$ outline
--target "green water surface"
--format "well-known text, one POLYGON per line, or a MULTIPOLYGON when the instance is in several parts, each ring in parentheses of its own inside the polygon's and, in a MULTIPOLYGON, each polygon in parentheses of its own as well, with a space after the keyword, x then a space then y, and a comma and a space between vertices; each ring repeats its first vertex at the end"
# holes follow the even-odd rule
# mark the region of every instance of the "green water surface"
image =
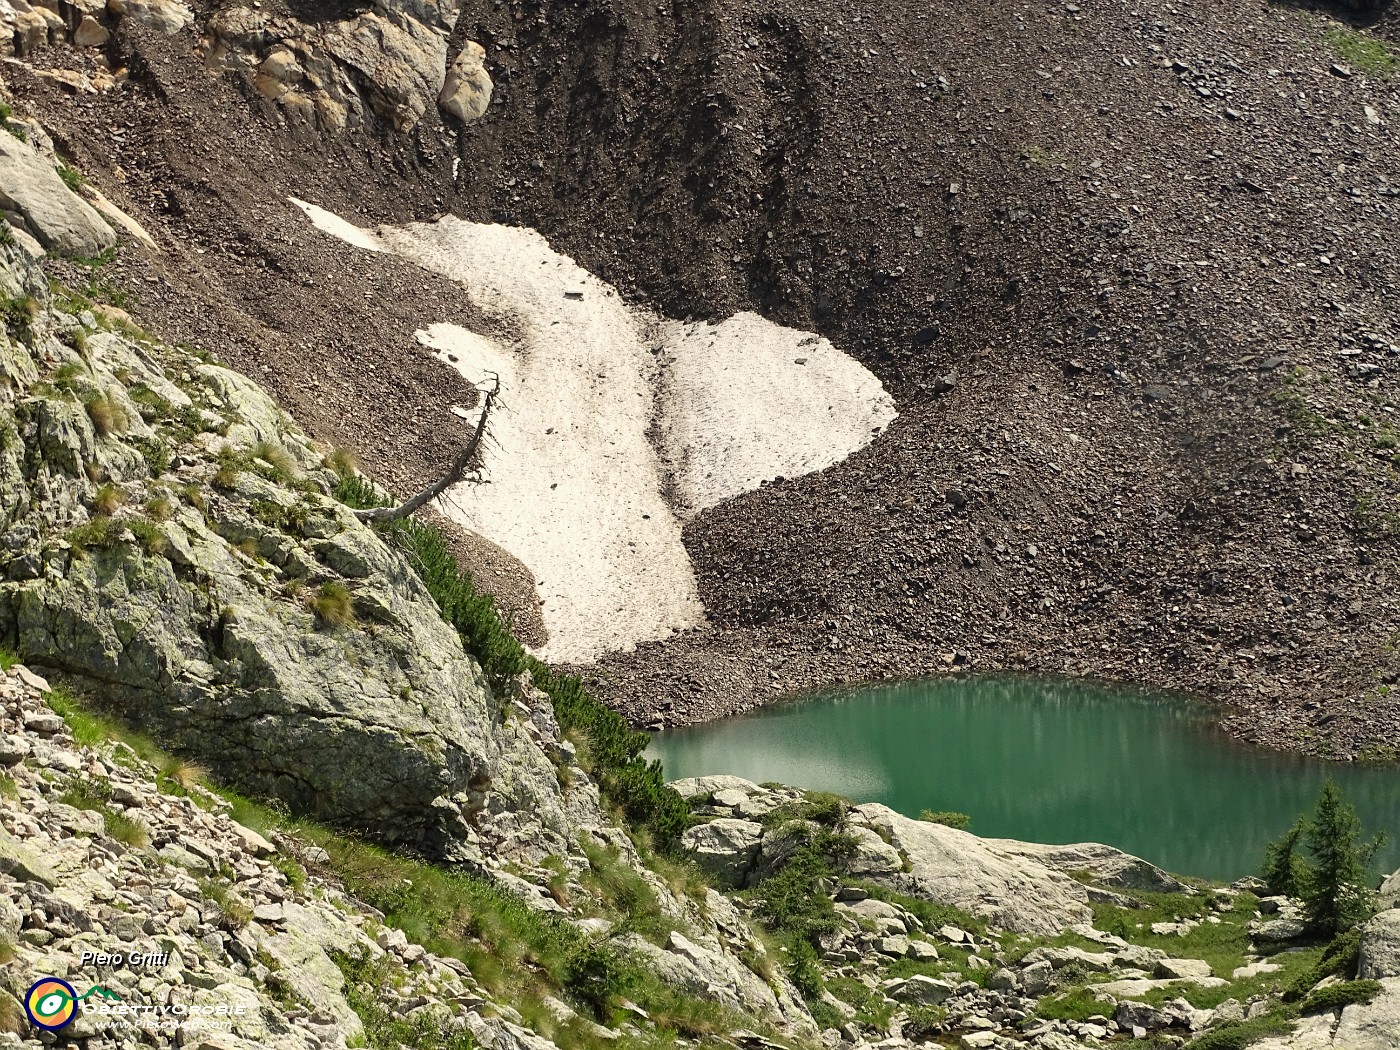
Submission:
POLYGON ((1330 774, 1358 810, 1368 831, 1385 830, 1389 841, 1377 863, 1388 871, 1400 864, 1400 765, 1328 763, 1241 745, 1213 730, 1203 708, 1122 689, 1058 681, 974 678, 905 683, 832 693, 769 707, 754 714, 656 734, 647 755, 662 760, 668 779, 720 773, 837 792, 856 800, 881 802, 912 817, 926 809, 968 812, 975 834, 1050 843, 1097 841, 1117 845, 1173 872, 1230 880, 1257 871, 1264 846, 1314 802, 1322 781, 1330 774))

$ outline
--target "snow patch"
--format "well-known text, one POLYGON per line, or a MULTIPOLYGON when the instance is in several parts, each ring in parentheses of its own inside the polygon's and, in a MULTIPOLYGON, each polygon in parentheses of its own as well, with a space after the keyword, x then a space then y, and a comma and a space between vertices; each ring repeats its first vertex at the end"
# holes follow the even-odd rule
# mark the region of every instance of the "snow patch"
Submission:
POLYGON ((553 661, 584 662, 703 623, 704 612, 680 528, 686 517, 772 480, 821 470, 868 444, 897 414, 877 378, 825 340, 743 312, 716 325, 681 324, 626 305, 612 287, 553 250, 537 231, 444 218, 434 223, 364 230, 320 208, 294 200, 317 228, 367 250, 392 252, 461 283, 488 323, 484 333, 440 323, 416 334, 420 342, 473 383, 498 372, 503 392, 491 420, 492 444, 486 460, 487 484, 454 486, 442 499, 443 512, 518 556, 537 577, 549 639, 539 655, 553 661))
POLYGON ((302 210, 316 228, 355 246, 371 252, 378 252, 383 250, 373 233, 360 228, 336 215, 317 206, 290 196, 289 201, 302 210))

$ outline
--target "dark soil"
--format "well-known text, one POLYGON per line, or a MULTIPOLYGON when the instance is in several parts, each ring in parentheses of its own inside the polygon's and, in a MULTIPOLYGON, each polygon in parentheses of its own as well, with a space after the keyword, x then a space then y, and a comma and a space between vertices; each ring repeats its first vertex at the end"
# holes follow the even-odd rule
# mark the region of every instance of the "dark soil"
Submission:
POLYGON ((942 672, 1036 670, 1192 690, 1216 698, 1231 732, 1276 746, 1341 756, 1392 757, 1400 743, 1395 577, 1400 514, 1394 386, 1400 362, 1395 223, 1400 214, 1400 78, 1365 62, 1327 14, 1294 7, 1144 0, 1140 3, 689 2, 647 6, 635 0, 513 4, 468 0, 456 32, 485 44, 498 93, 485 123, 452 133, 431 114, 409 138, 297 135, 235 78, 205 73, 185 36, 163 41, 125 32, 114 45, 135 76, 121 92, 74 98, 14 70, 10 87, 40 110, 70 157, 160 236, 168 251, 149 263, 130 250, 109 270, 142 293, 137 318, 163 334, 201 344, 262 381, 320 438, 357 449, 368 469, 406 491, 449 460, 468 427, 448 411, 473 393, 412 341, 413 329, 440 320, 474 323, 457 287, 399 260, 368 255, 315 232, 285 200, 293 194, 367 223, 431 218, 440 212, 536 226, 585 267, 676 316, 719 317, 743 307, 826 335, 877 373, 896 398, 902 417, 869 448, 819 475, 777 483, 701 515, 685 529, 711 625, 588 670, 605 694, 641 725, 712 718, 802 687, 942 672))

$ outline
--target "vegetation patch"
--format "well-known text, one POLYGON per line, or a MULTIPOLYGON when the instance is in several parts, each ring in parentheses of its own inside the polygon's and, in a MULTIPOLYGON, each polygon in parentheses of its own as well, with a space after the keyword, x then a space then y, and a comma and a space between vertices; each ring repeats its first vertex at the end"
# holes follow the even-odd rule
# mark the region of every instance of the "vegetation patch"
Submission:
POLYGON ((1318 989, 1306 997, 1299 1006, 1299 1013, 1306 1015, 1338 1010, 1352 1004, 1369 1004, 1384 990, 1378 980, 1355 980, 1342 982, 1318 989))
POLYGON ((1093 1016, 1112 1017, 1116 1006, 1094 996, 1092 988, 1084 987, 1062 995, 1042 997, 1037 1006, 1036 1015, 1043 1019, 1082 1022, 1093 1016))
POLYGON ((966 830, 970 825, 971 819, 968 814, 952 811, 934 811, 925 809, 921 811, 919 819, 923 821, 935 823, 961 830, 966 830))
POLYGON ((352 596, 346 585, 338 581, 330 581, 323 584, 316 595, 309 602, 310 607, 317 617, 331 628, 352 626, 356 621, 352 596))
POLYGON ((1286 1035, 1293 1031, 1294 1023, 1287 1018, 1276 1014, 1235 1022, 1229 1022, 1198 1037, 1188 1044, 1188 1050, 1242 1050, 1269 1036, 1286 1035))
POLYGON ((1393 75, 1400 67, 1400 60, 1386 42, 1369 33, 1342 27, 1333 27, 1326 32, 1326 39, 1337 55, 1359 71, 1383 77, 1393 75))
POLYGON ((422 1050, 476 1050, 477 1045, 468 1030, 445 1031, 436 1017, 428 1015, 412 1020, 396 1016, 384 1007, 385 997, 378 992, 391 978, 391 969, 386 960, 373 961, 367 952, 353 956, 343 952, 335 952, 330 956, 345 977, 345 1000, 359 1017, 365 1032, 363 1045, 371 1050, 396 1050, 407 1045, 422 1050))

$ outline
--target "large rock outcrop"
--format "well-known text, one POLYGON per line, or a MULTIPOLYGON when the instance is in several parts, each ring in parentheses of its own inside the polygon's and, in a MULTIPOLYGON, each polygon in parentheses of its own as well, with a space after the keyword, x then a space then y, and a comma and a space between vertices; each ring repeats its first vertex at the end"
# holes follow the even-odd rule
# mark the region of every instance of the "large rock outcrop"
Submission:
POLYGON ((454 4, 380 2, 340 20, 311 24, 267 10, 236 6, 222 7, 209 18, 200 42, 209 67, 241 72, 261 96, 278 104, 289 119, 301 125, 331 132, 382 122, 400 133, 412 130, 435 105, 467 122, 480 118, 490 100, 492 83, 484 64, 484 48, 468 40, 449 68, 448 37, 458 13, 454 4))
POLYGON ((253 794, 283 799, 293 810, 446 858, 480 862, 482 845, 504 857, 569 852, 580 824, 599 823, 595 790, 581 768, 561 776, 572 754, 544 741, 529 711, 550 701, 521 685, 516 703, 495 696, 405 557, 327 494, 335 479, 309 441, 258 387, 239 375, 166 349, 122 323, 104 321, 77 301, 49 302, 45 283, 13 247, 0 250, 0 289, 13 301, 4 348, 6 438, 0 451, 0 639, 27 659, 75 675, 129 717, 253 794))
POLYGON ((973 834, 939 824, 907 818, 880 804, 864 804, 851 809, 851 822, 868 827, 897 850, 907 863, 907 869, 884 877, 891 886, 907 894, 955 906, 981 917, 996 927, 1025 933, 1048 934, 1092 918, 1084 887, 1072 879, 1037 862, 1001 853, 973 834))
MULTIPOLYGON (((1092 919, 1085 887, 1035 856, 1036 846, 1005 840, 987 840, 946 826, 907 818, 880 804, 851 806, 841 827, 847 848, 833 862, 842 874, 876 883, 907 895, 959 908, 1003 929, 1032 934, 1049 934, 1092 919)), ((805 844, 816 825, 805 819, 772 819, 784 808, 800 814, 806 798, 797 789, 763 787, 735 776, 711 776, 674 781, 671 786, 692 802, 695 814, 712 819, 688 829, 681 840, 700 866, 726 886, 753 886, 782 867, 793 851, 805 844)), ((1080 848, 1108 860, 1120 852, 1091 844, 1080 848)))
POLYGON ((1102 843, 1081 843, 1062 845, 1050 845, 1002 839, 986 839, 986 843, 993 850, 1008 856, 1034 860, 1048 867, 1066 874, 1086 872, 1093 876, 1095 882, 1105 885, 1161 893, 1180 893, 1189 889, 1184 883, 1147 861, 1102 843))

